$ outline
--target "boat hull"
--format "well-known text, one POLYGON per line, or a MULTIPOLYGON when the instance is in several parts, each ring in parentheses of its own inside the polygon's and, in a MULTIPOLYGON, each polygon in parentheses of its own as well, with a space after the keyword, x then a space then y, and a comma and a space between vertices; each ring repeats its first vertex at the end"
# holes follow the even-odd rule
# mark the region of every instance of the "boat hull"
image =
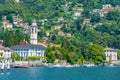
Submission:
POLYGON ((14 66, 14 68, 29 68, 29 66, 23 66, 19 65, 21 66, 14 66))

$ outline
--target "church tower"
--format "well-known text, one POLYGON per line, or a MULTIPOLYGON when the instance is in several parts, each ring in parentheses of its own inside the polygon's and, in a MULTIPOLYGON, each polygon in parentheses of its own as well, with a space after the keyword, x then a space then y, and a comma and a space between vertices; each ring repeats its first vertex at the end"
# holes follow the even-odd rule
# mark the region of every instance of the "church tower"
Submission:
POLYGON ((37 24, 35 20, 34 19, 30 29, 30 44, 37 44, 37 39, 38 31, 37 24))

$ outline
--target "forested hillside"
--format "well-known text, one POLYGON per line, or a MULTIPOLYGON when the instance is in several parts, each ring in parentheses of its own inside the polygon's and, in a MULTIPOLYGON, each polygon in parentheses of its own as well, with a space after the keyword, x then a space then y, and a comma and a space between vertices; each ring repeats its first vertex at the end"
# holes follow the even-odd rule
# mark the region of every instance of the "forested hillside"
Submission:
MULTIPOLYGON (((13 20, 12 16, 17 16, 23 19, 23 21, 28 22, 30 25, 33 19, 37 21, 40 31, 38 35, 39 37, 39 42, 40 42, 44 41, 42 40, 43 36, 48 38, 47 44, 53 43, 60 46, 61 47, 51 47, 53 48, 48 47, 46 51, 46 53, 50 52, 49 54, 45 54, 49 57, 47 58, 48 62, 53 62, 56 58, 60 59, 64 59, 71 63, 79 62, 80 63, 84 61, 84 60, 94 62, 99 62, 104 60, 104 58, 103 51, 105 47, 120 49, 120 0, 20 0, 20 2, 15 2, 15 0, 0 0, 0 18, 2 22, 2 16, 7 16, 7 20, 9 20, 13 24, 13 20), (110 4, 112 8, 106 9, 110 11, 101 16, 99 11, 105 10, 107 10, 102 7, 106 4, 110 4), (58 25, 56 26, 61 25, 63 26, 59 29, 52 29, 52 27, 58 25), (40 20, 47 20, 42 25, 40 21, 40 20), (74 16, 75 11, 76 12, 81 14, 76 16, 74 16), (64 35, 64 36, 59 35, 60 30, 64 35), (85 20, 89 20, 91 22, 86 23, 85 20), (70 37, 65 36, 70 33, 70 37), (46 34, 46 32, 49 32, 49 35, 46 34)), ((24 38, 28 40, 29 33, 24 35, 20 28, 20 30, 16 31, 18 30, 13 29, 15 30, 1 30, 0 34, 0 38, 4 40, 4 45, 10 47, 11 47, 15 45, 20 43, 18 42, 24 39, 24 38), (21 37, 16 37, 16 36, 20 36, 21 37), (10 36, 7 35, 9 34, 10 36)))

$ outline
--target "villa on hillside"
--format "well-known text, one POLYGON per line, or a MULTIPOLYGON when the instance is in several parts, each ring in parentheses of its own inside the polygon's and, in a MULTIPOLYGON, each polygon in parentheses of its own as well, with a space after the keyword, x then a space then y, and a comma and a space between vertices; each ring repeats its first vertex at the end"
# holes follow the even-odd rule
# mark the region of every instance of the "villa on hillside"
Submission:
POLYGON ((89 24, 91 19, 84 19, 83 25, 84 24, 89 24))
POLYGON ((77 11, 82 12, 83 10, 83 8, 76 7, 72 8, 73 11, 77 11))
POLYGON ((29 56, 39 56, 44 57, 44 54, 46 47, 42 45, 39 45, 37 41, 37 37, 38 31, 36 22, 34 21, 30 27, 31 27, 30 30, 30 44, 25 41, 23 41, 19 44, 21 45, 17 45, 13 47, 13 54, 18 54, 21 58, 25 58, 29 56))
POLYGON ((103 51, 105 52, 106 60, 107 61, 116 61, 117 59, 117 50, 112 48, 107 48, 103 51))
POLYGON ((104 16, 106 14, 110 11, 112 10, 112 5, 110 4, 104 4, 106 5, 102 5, 102 9, 95 9, 92 11, 93 13, 97 12, 101 15, 99 16, 104 16))
POLYGON ((78 17, 82 16, 81 15, 81 13, 79 12, 74 12, 73 16, 78 17))
POLYGON ((104 7, 100 10, 100 13, 99 11, 100 16, 104 16, 106 14, 111 10, 112 6, 111 4, 106 4, 102 6, 104 7))
POLYGON ((3 20, 2 23, 2 27, 5 29, 12 29, 13 27, 12 23, 11 23, 7 20, 3 20))
POLYGON ((60 22, 64 21, 64 17, 59 17, 58 20, 58 22, 60 22))
POLYGON ((21 45, 17 45, 13 47, 13 53, 18 54, 21 58, 25 58, 29 56, 39 56, 44 57, 45 47, 41 45, 25 44, 19 44, 21 45))
POLYGON ((22 20, 21 18, 18 18, 18 16, 13 16, 13 24, 17 26, 19 26, 19 23, 23 21, 22 20))
POLYGON ((59 25, 53 26, 50 28, 53 30, 58 30, 62 28, 63 26, 63 24, 59 25))
POLYGON ((71 33, 67 33, 66 36, 67 37, 71 37, 72 36, 71 33))
POLYGON ((64 32, 60 30, 58 32, 59 37, 60 36, 65 36, 64 32))

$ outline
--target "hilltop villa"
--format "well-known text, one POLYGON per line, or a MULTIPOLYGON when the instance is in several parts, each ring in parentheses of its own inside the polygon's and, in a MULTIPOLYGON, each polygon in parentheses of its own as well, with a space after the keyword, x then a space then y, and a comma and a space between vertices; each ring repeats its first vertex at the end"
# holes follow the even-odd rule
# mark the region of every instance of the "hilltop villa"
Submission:
POLYGON ((20 45, 17 45, 13 47, 13 52, 14 54, 18 54, 21 58, 25 58, 29 56, 39 56, 44 57, 45 48, 47 48, 42 45, 38 45, 37 40, 37 36, 38 32, 37 25, 35 21, 33 21, 33 22, 30 29, 30 44, 29 44, 25 41, 21 42, 20 45))

